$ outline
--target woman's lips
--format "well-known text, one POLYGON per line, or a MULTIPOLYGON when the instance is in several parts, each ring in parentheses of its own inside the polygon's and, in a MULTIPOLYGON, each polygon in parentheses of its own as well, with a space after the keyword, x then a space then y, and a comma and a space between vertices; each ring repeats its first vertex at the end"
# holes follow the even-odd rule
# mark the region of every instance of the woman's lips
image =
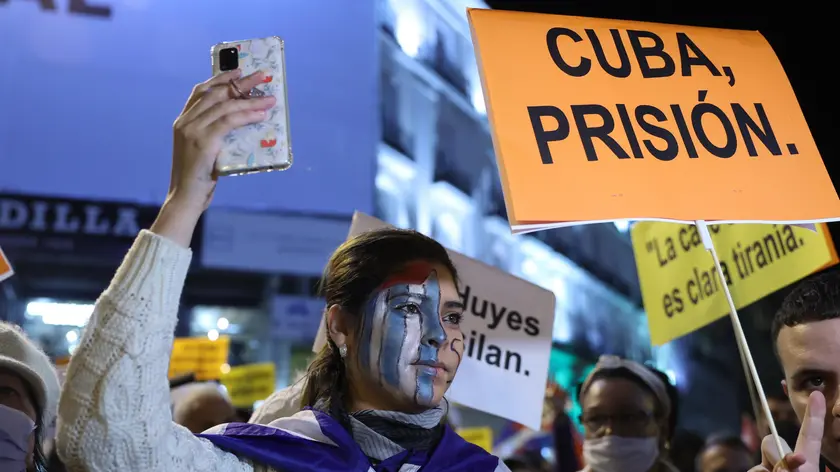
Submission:
POLYGON ((441 367, 434 367, 426 365, 417 365, 418 371, 427 375, 436 377, 444 375, 445 369, 441 367))
POLYGON ((425 362, 421 361, 414 364, 418 367, 418 371, 426 374, 432 376, 439 376, 443 375, 446 371, 445 367, 442 363, 438 362, 425 362))

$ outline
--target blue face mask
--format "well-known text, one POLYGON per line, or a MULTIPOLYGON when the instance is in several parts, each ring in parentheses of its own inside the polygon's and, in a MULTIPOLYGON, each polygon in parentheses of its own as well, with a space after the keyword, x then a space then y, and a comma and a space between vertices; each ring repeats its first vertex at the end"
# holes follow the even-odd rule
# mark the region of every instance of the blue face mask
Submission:
POLYGON ((35 429, 35 423, 25 414, 15 409, 0 405, 0 470, 11 472, 22 472, 26 470, 29 453, 29 441, 35 429))

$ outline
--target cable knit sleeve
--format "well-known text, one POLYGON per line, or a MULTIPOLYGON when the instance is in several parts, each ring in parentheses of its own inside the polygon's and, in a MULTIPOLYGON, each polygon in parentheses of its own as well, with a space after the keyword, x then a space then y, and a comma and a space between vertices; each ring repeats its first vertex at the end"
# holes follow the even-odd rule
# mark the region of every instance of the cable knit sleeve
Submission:
POLYGON ((169 400, 168 370, 180 297, 192 255, 191 251, 148 231, 143 231, 138 237, 108 288, 101 296, 69 366, 59 406, 57 445, 60 456, 70 471, 125 472, 198 472, 202 471, 251 472, 255 470, 248 462, 216 448, 206 440, 197 438, 186 429, 172 422, 169 400))

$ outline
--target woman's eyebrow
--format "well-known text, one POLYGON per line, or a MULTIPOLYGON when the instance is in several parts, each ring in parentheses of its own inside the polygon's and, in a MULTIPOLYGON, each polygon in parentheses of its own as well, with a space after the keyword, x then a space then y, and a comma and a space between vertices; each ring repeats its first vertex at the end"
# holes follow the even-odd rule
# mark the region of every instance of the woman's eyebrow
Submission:
POLYGON ((465 309, 465 305, 459 300, 449 300, 444 303, 444 307, 445 309, 456 310, 464 311, 465 309))

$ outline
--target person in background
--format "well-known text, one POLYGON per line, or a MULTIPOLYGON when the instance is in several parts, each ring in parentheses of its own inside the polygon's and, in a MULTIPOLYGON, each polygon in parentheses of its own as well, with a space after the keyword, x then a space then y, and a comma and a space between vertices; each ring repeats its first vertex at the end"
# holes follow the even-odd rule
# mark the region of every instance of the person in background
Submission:
POLYGON ((762 442, 762 464, 754 468, 753 472, 780 470, 795 470, 799 472, 840 472, 840 272, 833 270, 809 278, 799 283, 787 296, 774 317, 771 331, 776 353, 784 373, 782 386, 801 425, 793 453, 787 454, 782 465, 774 439, 768 436, 762 442))
POLYGON ((699 435, 690 431, 681 430, 676 433, 672 439, 669 451, 669 455, 674 466, 681 472, 695 472, 696 462, 696 458, 705 446, 705 440, 699 435))
POLYGON ((744 472, 750 469, 753 463, 753 457, 750 451, 740 438, 733 436, 721 436, 713 436, 708 439, 704 447, 697 456, 695 470, 698 472, 744 472))
MULTIPOLYGON (((800 423, 793 408, 789 399, 783 395, 777 394, 767 395, 768 404, 777 430, 781 437, 789 444, 795 444, 799 433, 800 423)), ((771 434, 766 418, 763 416, 757 422, 760 438, 771 434)))
POLYGON ((254 413, 254 408, 235 408, 234 422, 243 423, 247 423, 254 413))
POLYGON ((464 440, 443 423, 447 407, 444 397, 464 356, 464 335, 460 328, 465 308, 459 294, 457 271, 444 246, 416 231, 387 229, 368 232, 346 241, 329 257, 321 284, 328 342, 308 367, 302 398, 304 410, 266 425, 236 423, 219 426, 197 437, 172 421, 167 377, 182 291, 192 258, 190 244, 202 214, 208 208, 216 185, 215 162, 225 136, 238 127, 263 121, 269 113, 279 113, 273 97, 249 98, 242 94, 265 82, 262 72, 239 78, 240 71, 229 71, 196 86, 175 125, 169 194, 150 230, 141 231, 107 289, 100 296, 69 366, 59 408, 57 443, 59 454, 69 470, 107 472, 135 471, 152 472, 384 471, 501 472, 509 470, 498 458, 464 440))
POLYGON ((676 389, 670 383, 666 374, 638 363, 613 356, 602 356, 591 373, 579 388, 578 394, 583 413, 581 418, 584 428, 584 459, 586 472, 678 472, 668 458, 668 451, 677 420, 678 396, 676 389))
POLYGON ((47 472, 48 462, 43 451, 43 443, 48 425, 54 423, 60 388, 57 374, 48 357, 16 326, 0 321, 0 471, 18 472, 25 470, 36 472, 47 472))
POLYGON ((551 393, 548 397, 551 402, 551 410, 554 415, 550 425, 552 431, 554 451, 554 471, 559 472, 573 472, 579 470, 582 465, 578 457, 577 447, 578 441, 578 433, 571 419, 567 413, 568 394, 565 389, 556 384, 551 387, 551 393))
POLYGON ((186 389, 181 395, 177 395, 173 405, 173 421, 185 427, 195 434, 201 433, 215 426, 235 421, 237 412, 220 386, 215 383, 209 382, 187 385, 179 388, 186 389))

